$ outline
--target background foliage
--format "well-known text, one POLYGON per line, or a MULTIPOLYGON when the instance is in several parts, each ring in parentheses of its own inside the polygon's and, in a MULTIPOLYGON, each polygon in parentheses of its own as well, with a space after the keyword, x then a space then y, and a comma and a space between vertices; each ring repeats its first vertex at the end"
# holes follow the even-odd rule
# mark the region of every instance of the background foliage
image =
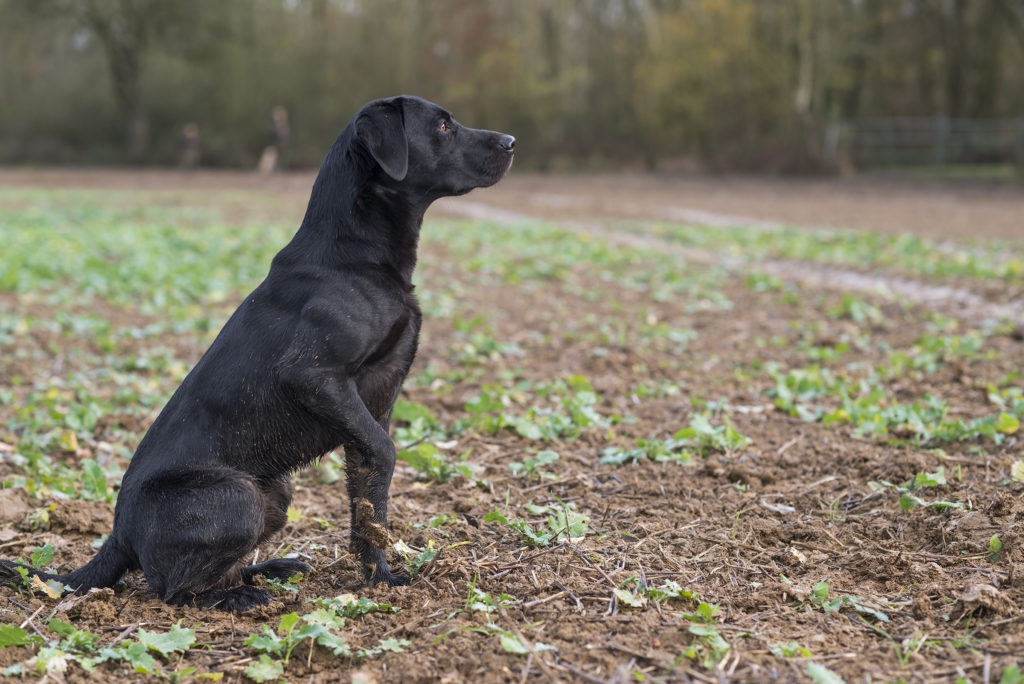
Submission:
POLYGON ((628 164, 667 168, 696 161, 711 168, 823 169, 833 162, 823 147, 830 124, 856 117, 904 115, 966 117, 1019 116, 1024 109, 1024 0, 389 0, 0 0, 0 163, 175 163, 183 124, 196 121, 201 133, 204 165, 250 166, 267 143, 270 108, 281 104, 290 111, 293 133, 291 164, 314 165, 357 107, 371 98, 408 91, 441 102, 469 125, 512 131, 520 141, 519 163, 536 169, 628 164))

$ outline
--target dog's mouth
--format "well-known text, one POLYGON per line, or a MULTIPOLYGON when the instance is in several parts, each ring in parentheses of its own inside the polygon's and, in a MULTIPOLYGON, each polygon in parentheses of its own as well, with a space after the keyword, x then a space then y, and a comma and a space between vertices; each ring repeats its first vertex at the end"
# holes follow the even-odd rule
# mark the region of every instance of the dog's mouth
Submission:
POLYGON ((505 177, 512 165, 514 156, 512 153, 508 153, 504 159, 492 166, 488 173, 485 174, 483 184, 477 187, 489 187, 495 184, 505 177))
POLYGON ((507 174, 511 167, 514 161, 514 152, 507 152, 507 158, 496 178, 493 183, 495 183, 502 179, 507 174))

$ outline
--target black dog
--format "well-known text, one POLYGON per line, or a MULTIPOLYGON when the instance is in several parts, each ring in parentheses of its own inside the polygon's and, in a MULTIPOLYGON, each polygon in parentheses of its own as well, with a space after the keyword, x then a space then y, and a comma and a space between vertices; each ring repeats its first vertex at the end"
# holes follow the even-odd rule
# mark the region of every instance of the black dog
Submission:
MULTIPOLYGON (((415 355, 421 318, 411 282, 424 212, 433 201, 497 183, 512 165, 514 138, 500 133, 463 127, 441 107, 417 97, 402 96, 370 102, 357 113, 328 152, 315 182, 303 223, 292 240, 274 258, 267 278, 238 308, 144 436, 123 478, 110 536, 89 564, 64 576, 29 571, 77 590, 112 586, 126 571, 141 568, 150 587, 171 605, 190 603, 238 611, 269 602, 267 593, 249 584, 255 575, 283 578, 309 567, 298 560, 276 559, 247 567, 243 561, 261 543, 283 527, 292 493, 289 473, 344 445, 351 518, 351 545, 371 583, 405 584, 407 579, 391 572, 385 559, 388 493, 397 454, 388 432, 392 408, 415 355)), ((0 579, 17 579, 16 563, 1 561, 0 579)))

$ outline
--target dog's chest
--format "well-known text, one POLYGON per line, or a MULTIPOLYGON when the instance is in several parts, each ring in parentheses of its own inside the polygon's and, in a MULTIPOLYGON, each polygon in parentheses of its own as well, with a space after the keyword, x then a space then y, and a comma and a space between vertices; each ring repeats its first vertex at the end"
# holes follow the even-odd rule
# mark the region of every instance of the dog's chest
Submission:
POLYGON ((356 378, 359 395, 374 416, 378 417, 389 411, 397 395, 401 385, 413 362, 417 347, 421 318, 418 307, 413 306, 408 309, 408 313, 396 321, 375 351, 360 368, 356 378))

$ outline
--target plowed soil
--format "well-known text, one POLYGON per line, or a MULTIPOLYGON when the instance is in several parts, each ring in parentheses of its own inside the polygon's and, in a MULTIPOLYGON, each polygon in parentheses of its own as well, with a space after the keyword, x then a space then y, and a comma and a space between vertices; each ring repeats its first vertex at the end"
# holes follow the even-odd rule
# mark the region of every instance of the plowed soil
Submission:
MULTIPOLYGON (((67 603, 0 588, 0 621, 45 633, 51 614, 114 643, 141 629, 167 630, 176 622, 195 628, 200 642, 171 666, 244 682, 243 670, 258 656, 243 639, 288 613, 308 611, 307 599, 353 593, 399 607, 350 620, 341 632, 355 649, 374 647, 383 637, 409 640, 403 650, 354 661, 305 644, 294 653, 282 677, 292 682, 383 681, 809 681, 808 662, 820 664, 847 681, 990 681, 1024 658, 1024 484, 1010 476, 1013 461, 1024 457, 1019 436, 916 446, 908 440, 856 437, 852 425, 804 421, 775 407, 763 367, 804 368, 809 347, 846 350, 822 364, 837 372, 888 364, 889 350, 907 350, 936 324, 928 306, 860 293, 884 315, 867 323, 839 315, 843 292, 805 285, 796 271, 779 288, 753 289, 740 272, 725 275, 720 292, 732 305, 704 308, 678 294, 665 298, 607 279, 596 264, 577 264, 570 277, 513 283, 451 259, 448 247, 425 237, 417 288, 441 291, 451 277, 462 282, 456 315, 437 314, 427 319, 416 366, 402 398, 423 404, 447 426, 467 417, 464 403, 490 381, 510 386, 584 375, 600 398, 595 410, 611 426, 541 445, 511 431, 465 430, 442 451, 452 460, 468 451, 481 482, 429 480, 401 462, 392 485, 390 536, 413 547, 440 550, 408 588, 365 587, 347 547, 348 507, 342 482, 327 484, 317 468, 296 474, 294 519, 259 557, 298 553, 314 567, 295 592, 277 591, 272 605, 239 615, 162 605, 139 574, 128 574, 121 585, 67 603), (750 445, 702 454, 687 465, 645 459, 619 466, 598 464, 606 447, 634 447, 636 439, 668 439, 704 409, 717 419, 725 412, 750 445), (490 513, 565 503, 590 518, 585 536, 535 547, 509 527, 484 518, 490 513), (868 482, 902 483, 942 467, 949 481, 921 496, 958 503, 961 508, 900 507, 897 494, 868 482), (460 374, 467 337, 458 323, 481 317, 492 339, 517 346, 515 353, 477 353, 473 373, 460 374), (694 596, 631 606, 616 589, 636 594, 675 581, 694 596), (712 623, 728 649, 713 656, 693 614, 701 601, 719 606, 712 623), (508 468, 544 447, 561 456, 539 474, 518 475, 508 468), (513 634, 530 650, 535 642, 555 647, 518 655, 502 648, 498 629, 513 634), (505 602, 489 611, 472 608, 471 586, 505 602), (823 581, 831 597, 854 597, 837 610, 826 610, 815 597, 823 581), (683 340, 649 332, 665 329, 694 331, 683 340), (883 612, 885 621, 853 606, 854 602, 883 612), (449 523, 430 526, 431 518, 455 514, 449 523), (779 654, 794 642, 807 653, 779 654)), ((465 198, 492 210, 557 221, 654 220, 664 206, 776 221, 896 232, 913 230, 944 239, 987 236, 1020 240, 1023 200, 1009 191, 878 188, 824 184, 771 191, 771 182, 699 180, 681 189, 661 180, 565 179, 512 178, 507 187, 465 198), (914 210, 928 193, 935 211, 914 210)), ((299 223, 309 178, 261 179, 226 176, 42 174, 3 172, 0 182, 145 189, 144 202, 216 204, 243 229, 254 215, 299 223)), ((30 496, 23 488, 0 490, 0 554, 23 558, 47 541, 57 548, 52 566, 61 572, 84 564, 112 522, 112 504, 30 496), (33 510, 49 508, 49 527, 33 524, 33 510)), ((976 355, 941 360, 933 370, 892 379, 886 390, 893 401, 940 395, 964 420, 990 414, 989 386, 1020 372, 1024 342, 1017 326, 986 324, 966 315, 948 330, 984 332, 984 348, 976 355)), ((67 373, 80 353, 101 353, 90 340, 37 339, 42 355, 4 347, 0 389, 12 378, 67 373)), ((118 351, 161 345, 189 365, 199 357, 207 341, 196 334, 163 334, 118 351)), ((147 680, 123 664, 106 663, 90 674, 75 667, 43 677, 72 682, 147 680)), ((36 296, 2 294, 0 313, 45 316, 47 303, 36 296)), ((0 647, 0 669, 33 657, 30 647, 0 647)), ((1021 296, 989 281, 976 289, 1003 303, 1021 296)), ((142 326, 159 318, 114 309, 108 316, 142 326)), ((100 426, 101 430, 144 431, 139 424, 100 426)), ((14 416, 14 403, 0 407, 4 424, 14 416)), ((546 514, 524 515, 538 529, 546 514)), ((4 477, 19 473, 9 462, 0 466, 4 477)), ((680 269, 706 268, 680 260, 680 269)))

